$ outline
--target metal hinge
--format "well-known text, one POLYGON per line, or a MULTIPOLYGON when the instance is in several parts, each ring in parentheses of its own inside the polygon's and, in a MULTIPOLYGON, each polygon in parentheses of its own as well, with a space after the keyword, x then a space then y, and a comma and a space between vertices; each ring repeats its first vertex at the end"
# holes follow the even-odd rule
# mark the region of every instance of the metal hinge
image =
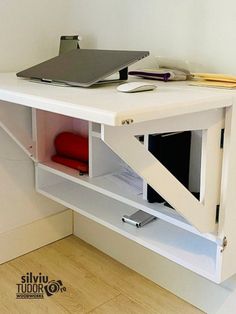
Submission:
POLYGON ((124 119, 126 120, 122 120, 121 124, 122 122, 122 125, 128 125, 133 123, 135 121, 132 119, 124 119))
POLYGON ((219 221, 220 205, 216 205, 216 210, 215 223, 218 223, 219 221))
POLYGON ((223 239, 222 243, 221 254, 223 252, 228 244, 228 239, 227 241, 226 235, 223 239))
POLYGON ((224 146, 224 137, 225 129, 221 129, 221 133, 220 144, 220 148, 223 148, 224 146))

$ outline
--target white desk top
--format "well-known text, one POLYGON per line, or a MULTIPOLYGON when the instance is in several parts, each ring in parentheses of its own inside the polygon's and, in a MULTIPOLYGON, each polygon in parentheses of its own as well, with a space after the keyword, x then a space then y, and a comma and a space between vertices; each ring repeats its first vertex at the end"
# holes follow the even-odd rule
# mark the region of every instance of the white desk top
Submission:
POLYGON ((236 92, 219 90, 210 88, 191 87, 184 83, 174 83, 176 82, 165 83, 156 81, 158 88, 153 91, 129 94, 121 93, 116 90, 117 84, 102 85, 90 88, 66 87, 52 86, 45 84, 41 84, 22 79, 17 78, 15 73, 2 73, 0 76, 0 100, 6 101, 44 110, 92 121, 109 125, 121 125, 122 120, 129 119, 133 119, 134 123, 167 117, 225 107, 232 105, 236 92))

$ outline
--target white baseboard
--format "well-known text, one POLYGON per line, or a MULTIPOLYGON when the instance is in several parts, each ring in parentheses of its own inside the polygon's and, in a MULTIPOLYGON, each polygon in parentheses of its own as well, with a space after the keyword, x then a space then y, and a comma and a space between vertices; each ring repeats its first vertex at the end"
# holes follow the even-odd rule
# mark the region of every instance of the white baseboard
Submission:
POLYGON ((48 244, 63 238, 73 233, 73 215, 71 210, 65 210, 65 211, 52 215, 43 219, 38 220, 30 224, 22 226, 7 232, 0 234, 0 264, 1 264, 15 258, 48 244))
MULTIPOLYGON (((74 216, 74 234, 83 240, 92 245, 132 269, 158 284, 183 299, 209 314, 216 314, 221 308, 221 313, 234 314, 235 312, 223 312, 227 305, 228 300, 235 296, 236 278, 234 277, 220 285, 218 285, 190 271, 147 249, 136 243, 85 217, 75 213, 74 216)), ((236 299, 234 299, 234 310, 236 307, 236 299)))

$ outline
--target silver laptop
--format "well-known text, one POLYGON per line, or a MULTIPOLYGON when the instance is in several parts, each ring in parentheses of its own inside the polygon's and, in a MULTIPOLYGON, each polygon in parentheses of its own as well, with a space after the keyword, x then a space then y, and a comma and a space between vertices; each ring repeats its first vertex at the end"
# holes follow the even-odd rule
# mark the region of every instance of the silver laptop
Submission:
POLYGON ((149 55, 149 51, 131 51, 109 50, 83 49, 76 49, 48 60, 44 62, 20 72, 16 74, 19 77, 39 80, 40 82, 55 83, 63 83, 72 86, 88 87, 99 82, 104 82, 106 78, 119 71, 120 75, 119 80, 124 80, 128 78, 128 66, 136 62, 149 55))

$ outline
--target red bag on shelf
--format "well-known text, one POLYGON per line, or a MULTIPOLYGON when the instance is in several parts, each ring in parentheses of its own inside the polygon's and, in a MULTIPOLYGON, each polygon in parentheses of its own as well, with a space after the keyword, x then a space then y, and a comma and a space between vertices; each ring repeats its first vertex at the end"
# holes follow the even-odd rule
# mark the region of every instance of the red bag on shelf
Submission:
POLYGON ((57 155, 85 162, 88 162, 88 138, 83 137, 80 135, 75 134, 70 132, 64 132, 57 135, 54 142, 57 155))

